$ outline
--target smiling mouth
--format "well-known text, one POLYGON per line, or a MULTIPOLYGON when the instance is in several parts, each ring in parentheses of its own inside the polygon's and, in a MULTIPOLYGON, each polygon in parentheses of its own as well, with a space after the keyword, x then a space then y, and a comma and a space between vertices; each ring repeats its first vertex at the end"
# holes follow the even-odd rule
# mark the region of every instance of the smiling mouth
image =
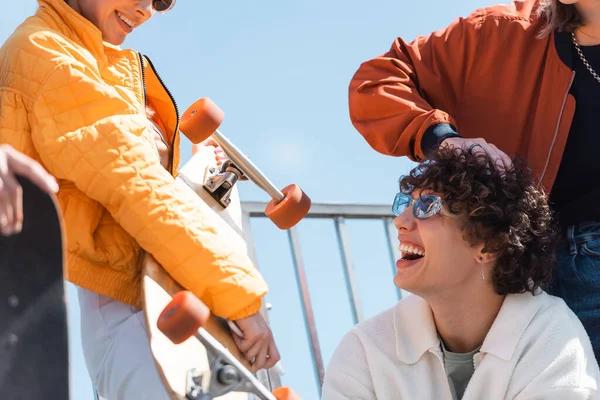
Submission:
POLYGON ((401 253, 401 259, 410 261, 419 259, 424 257, 425 252, 424 249, 418 247, 410 244, 401 243, 398 247, 401 253))
POLYGON ((135 22, 132 21, 117 11, 116 10, 116 14, 118 18, 122 21, 128 26, 132 29, 136 26, 135 22))

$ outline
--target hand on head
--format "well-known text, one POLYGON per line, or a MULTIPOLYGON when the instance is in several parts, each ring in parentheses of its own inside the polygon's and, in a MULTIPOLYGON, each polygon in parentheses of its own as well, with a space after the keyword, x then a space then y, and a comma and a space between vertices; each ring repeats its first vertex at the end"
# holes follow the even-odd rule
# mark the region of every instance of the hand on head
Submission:
POLYGON ((477 155, 478 154, 485 154, 488 158, 490 163, 491 163, 500 171, 506 171, 512 168, 512 162, 511 158, 493 144, 487 142, 482 138, 471 139, 456 137, 451 137, 443 141, 441 145, 442 148, 459 148, 466 151, 470 151, 477 155))

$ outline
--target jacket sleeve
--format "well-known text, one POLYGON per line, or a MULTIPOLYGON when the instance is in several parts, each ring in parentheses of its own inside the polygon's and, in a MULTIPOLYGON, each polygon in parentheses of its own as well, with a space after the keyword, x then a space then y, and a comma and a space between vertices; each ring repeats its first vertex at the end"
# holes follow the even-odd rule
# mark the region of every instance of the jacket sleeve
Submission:
POLYGON ((41 159, 50 172, 58 178, 73 182, 77 188, 106 208, 120 225, 183 286, 199 296, 215 314, 226 318, 237 319, 254 314, 260 309, 262 298, 267 291, 266 284, 245 253, 238 251, 229 243, 205 204, 191 191, 175 182, 174 178, 161 166, 153 148, 141 137, 149 125, 144 114, 121 98, 113 87, 103 82, 88 65, 73 60, 68 60, 54 67, 42 83, 29 114, 33 140, 41 159))
POLYGON ((350 331, 342 340, 336 349, 328 365, 324 380, 322 395, 322 400, 377 400, 364 347, 359 338, 353 331, 350 331))
POLYGON ((443 138, 457 136, 454 116, 460 102, 463 89, 467 81, 470 67, 477 53, 478 35, 481 19, 477 13, 466 19, 457 19, 449 27, 425 37, 419 37, 409 44, 399 37, 387 53, 362 64, 352 78, 349 88, 349 110, 352 123, 374 149, 384 154, 398 156, 408 156, 414 161, 423 160, 428 152, 438 145, 443 138))

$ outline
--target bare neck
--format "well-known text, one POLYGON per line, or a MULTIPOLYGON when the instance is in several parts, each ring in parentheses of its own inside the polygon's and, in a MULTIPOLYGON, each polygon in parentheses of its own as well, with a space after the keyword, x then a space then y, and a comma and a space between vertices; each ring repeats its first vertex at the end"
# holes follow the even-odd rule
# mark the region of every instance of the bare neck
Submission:
POLYGON ((503 303, 505 296, 496 294, 490 282, 474 282, 479 285, 471 290, 454 290, 446 295, 443 294, 428 302, 432 310, 437 331, 449 352, 464 353, 470 352, 481 346, 503 303))
POLYGON ((581 27, 577 30, 576 35, 579 44, 586 46, 596 45, 600 44, 600 2, 593 0, 580 0, 575 6, 581 17, 582 23, 581 27))

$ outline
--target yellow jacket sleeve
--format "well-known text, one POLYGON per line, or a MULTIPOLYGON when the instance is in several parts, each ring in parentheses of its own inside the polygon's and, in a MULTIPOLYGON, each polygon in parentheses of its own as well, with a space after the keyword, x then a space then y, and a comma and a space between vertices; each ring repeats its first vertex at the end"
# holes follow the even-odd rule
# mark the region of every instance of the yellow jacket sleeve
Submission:
POLYGON ((159 163, 154 151, 141 136, 148 127, 148 121, 141 111, 124 100, 113 87, 105 83, 85 64, 70 59, 60 63, 46 76, 34 101, 30 119, 33 141, 45 166, 58 178, 73 182, 77 188, 106 208, 120 225, 174 277, 180 284, 194 293, 209 306, 214 313, 225 318, 238 319, 254 314, 260 309, 262 296, 267 292, 266 284, 245 253, 238 251, 227 240, 222 231, 212 223, 207 207, 196 195, 177 184, 174 179, 159 163))

